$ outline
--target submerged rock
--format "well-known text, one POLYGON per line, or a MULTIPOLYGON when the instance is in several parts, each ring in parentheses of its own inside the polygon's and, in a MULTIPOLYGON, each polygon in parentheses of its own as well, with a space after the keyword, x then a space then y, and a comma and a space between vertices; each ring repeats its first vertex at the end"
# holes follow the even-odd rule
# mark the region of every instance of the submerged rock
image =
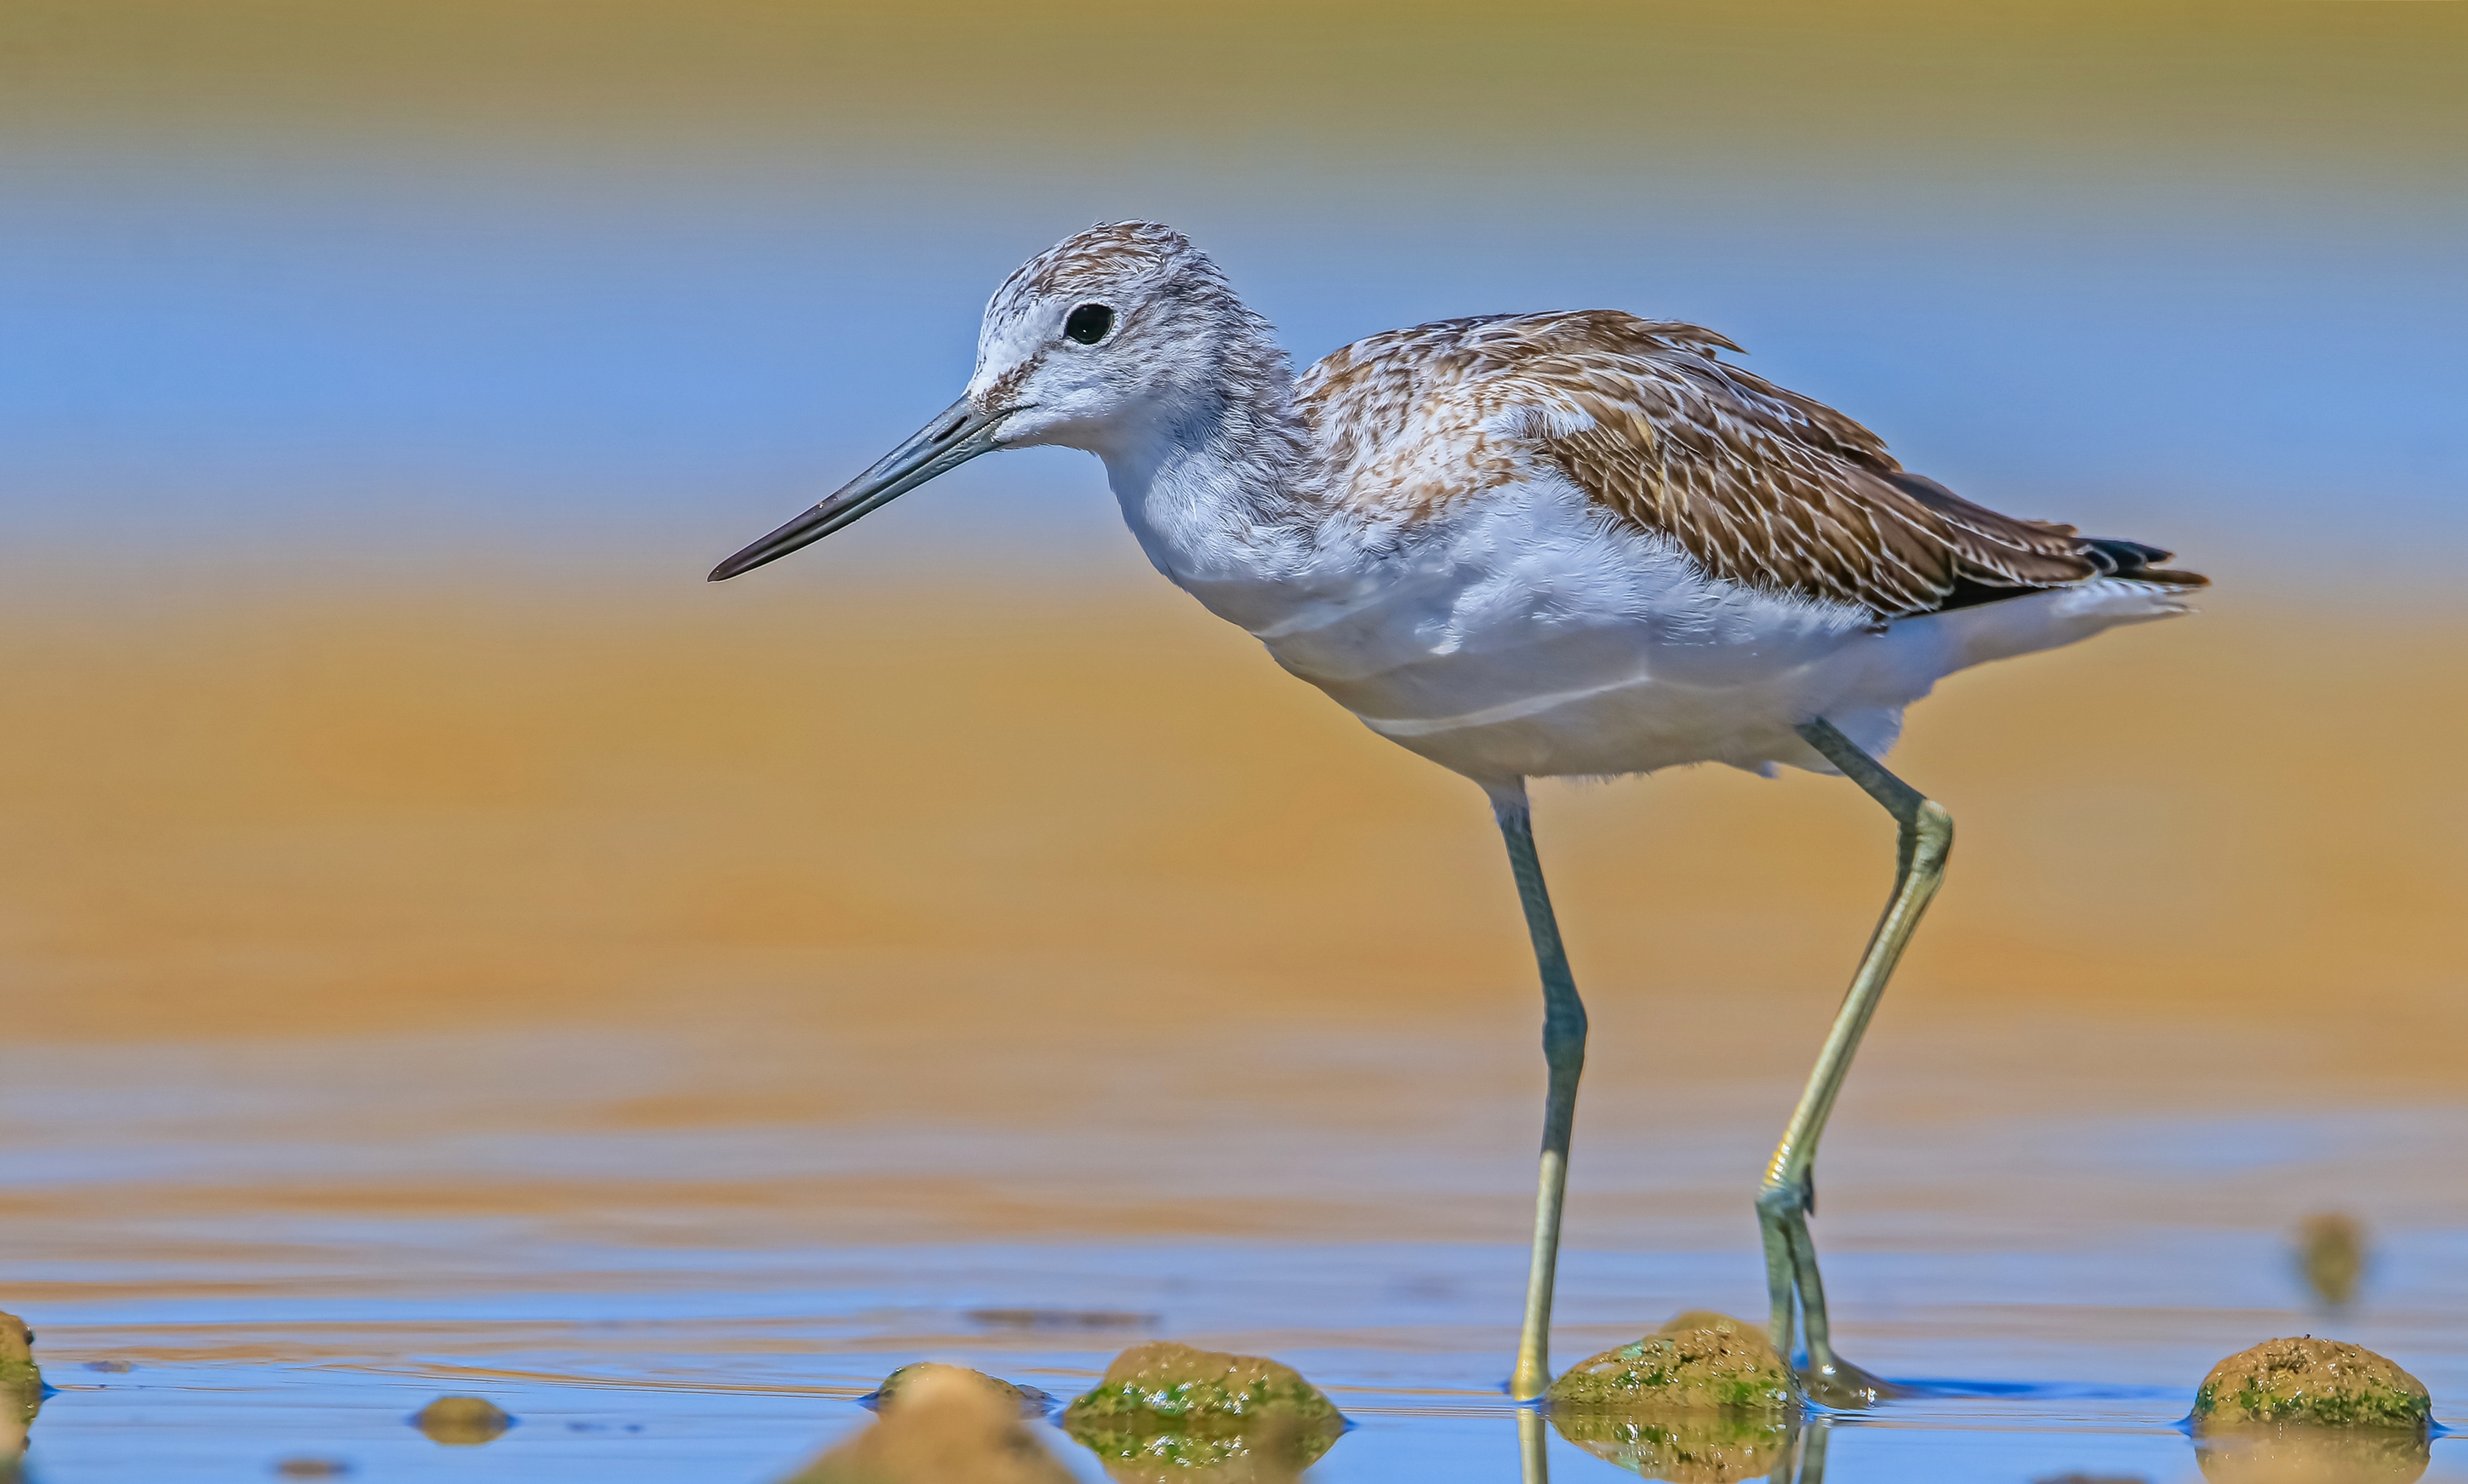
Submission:
POLYGON ((2344 1213, 2329 1212, 2308 1217, 2298 1227, 2296 1236, 2297 1266, 2308 1286, 2326 1308, 2341 1309, 2353 1300, 2366 1262, 2367 1241, 2362 1224, 2344 1213))
POLYGON ((1014 1401, 987 1385, 977 1374, 958 1367, 933 1366, 908 1378, 880 1402, 879 1420, 829 1450, 783 1484, 1073 1484, 1071 1473, 1034 1436, 1014 1401))
POLYGON ((2197 1429, 2256 1425, 2290 1425, 2405 1428, 2423 1433, 2431 1419, 2430 1398, 2424 1385, 2390 1360, 2354 1344, 2306 1336, 2270 1340, 2223 1360, 2204 1378, 2191 1415, 2197 1429))
POLYGON ((974 1381, 1017 1407, 1024 1417, 1040 1418, 1052 1407, 1055 1398, 1039 1388, 1021 1385, 969 1368, 927 1361, 899 1367, 885 1377, 875 1392, 860 1400, 877 1408, 893 1401, 903 1390, 928 1375, 944 1375, 974 1381))
POLYGON ((433 1401, 409 1420, 430 1440, 443 1446, 479 1446, 493 1441, 512 1427, 515 1419, 484 1398, 468 1396, 444 1396, 433 1401))
POLYGON ((1761 1329, 1723 1314, 1691 1311, 1679 1315, 1655 1334, 1577 1363, 1556 1380, 1546 1393, 1556 1417, 1564 1408, 1643 1414, 1679 1410, 1723 1410, 1781 1416, 1795 1415, 1805 1404, 1805 1394, 1792 1367, 1773 1349, 1761 1329))
POLYGON ((1126 1350, 1109 1365, 1100 1384, 1072 1403, 1061 1419, 1065 1431, 1099 1456, 1109 1475, 1120 1482, 1208 1478, 1223 1484, 1289 1480, 1326 1452, 1347 1425, 1326 1396, 1291 1368, 1270 1359, 1204 1351, 1177 1343, 1158 1342, 1126 1350))
POLYGON ((1770 1412, 1702 1408, 1656 1413, 1555 1406, 1549 1416, 1553 1428, 1573 1445, 1628 1471, 1673 1484, 1734 1484, 1738 1481, 1769 1477, 1786 1478, 1799 1427, 1796 1417, 1770 1412))

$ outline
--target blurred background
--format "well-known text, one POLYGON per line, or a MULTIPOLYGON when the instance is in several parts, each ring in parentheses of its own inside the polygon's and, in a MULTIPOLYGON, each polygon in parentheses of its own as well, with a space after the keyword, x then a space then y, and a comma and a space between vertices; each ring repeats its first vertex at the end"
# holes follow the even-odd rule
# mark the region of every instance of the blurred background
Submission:
MULTIPOLYGON (((1910 466, 1997 508, 2164 545, 2218 582, 2200 617, 1955 678, 1915 714, 1895 765, 1960 819, 1963 848, 1834 1123, 1819 1239, 1829 1251, 2123 1252, 2096 1282, 2145 1299, 2197 1283, 2213 1241, 2276 1240, 2309 1211, 2354 1209, 2390 1243, 2385 1281, 2441 1289, 2466 1250, 2468 784, 2462 784, 2468 397, 2468 8, 2449 3, 1051 6, 638 0, 14 0, 0 11, 0 1306, 177 1350, 154 1320, 240 1282, 291 1294, 306 1272, 480 1274, 564 1241, 720 1250, 1023 1239, 1497 1244, 1498 1304, 1466 1320, 1507 1346, 1541 1087, 1533 970, 1479 795, 1368 734, 1146 569, 1091 458, 1045 449, 980 461, 795 560, 717 588, 701 574, 882 452, 962 386, 983 299, 1017 261, 1098 218, 1169 220, 1212 252, 1303 363, 1371 331, 1468 312, 1601 305, 1709 325, 1748 348, 1752 369, 1862 418, 1910 466)), ((1702 771, 1542 794, 1540 830, 1595 1026, 1569 1226, 1581 1249, 1732 1251, 1714 1303, 1758 1303, 1749 1194, 1889 879, 1885 824, 1839 784, 1702 771)), ((1928 1285, 1851 1279, 1836 1299, 1853 1333, 1928 1285)), ((2221 1302, 2297 1303, 2278 1267, 2221 1302)))

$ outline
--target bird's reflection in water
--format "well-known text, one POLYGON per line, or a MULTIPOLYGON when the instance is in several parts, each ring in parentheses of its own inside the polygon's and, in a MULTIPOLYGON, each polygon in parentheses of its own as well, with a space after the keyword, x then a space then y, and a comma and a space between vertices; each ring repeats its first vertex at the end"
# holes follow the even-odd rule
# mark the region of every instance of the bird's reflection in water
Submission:
POLYGON ((1573 1445, 1644 1477, 1678 1484, 1728 1484, 1760 1479, 1778 1484, 1822 1484, 1829 1419, 1821 1415, 1792 1417, 1715 1410, 1665 1411, 1644 1414, 1572 1409, 1548 1413, 1533 1408, 1520 1414, 1523 1484, 1547 1484, 1546 1426, 1573 1445))
POLYGON ((2424 1431, 2396 1427, 2298 1426, 2206 1429, 2194 1439, 2202 1475, 2210 1484, 2300 1484, 2304 1481, 2336 1480, 2342 1484, 2414 1484, 2430 1468, 2430 1439, 2424 1431))

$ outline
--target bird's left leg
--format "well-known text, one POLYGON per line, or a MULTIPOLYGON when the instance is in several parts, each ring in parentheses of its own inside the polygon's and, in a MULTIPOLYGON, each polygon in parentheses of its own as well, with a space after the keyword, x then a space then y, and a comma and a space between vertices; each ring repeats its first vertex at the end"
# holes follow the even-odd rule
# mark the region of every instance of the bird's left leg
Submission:
POLYGON ((1806 1221, 1814 1206, 1813 1166, 1817 1145, 1862 1038, 1908 939, 1938 886, 1953 838, 1949 812, 1887 771, 1832 724, 1820 719, 1797 727, 1800 736, 1891 813, 1900 826, 1896 887, 1849 988, 1801 1098, 1772 1156, 1756 1203, 1767 1255, 1774 1346, 1788 1358, 1794 1348, 1794 1317, 1805 1327, 1810 1391, 1820 1402, 1836 1405, 1863 1405, 1890 1388, 1835 1354, 1816 1252, 1806 1221))
POLYGON ((1542 1398, 1552 1380, 1548 1364, 1548 1339, 1568 1156, 1588 1027, 1587 1016, 1573 980, 1534 845, 1530 809, 1521 781, 1512 789, 1494 789, 1495 815, 1506 844, 1542 984, 1545 1010, 1542 1041, 1548 1074, 1544 1129, 1540 1158, 1536 1221, 1524 1317, 1509 1394, 1520 1402, 1542 1398))

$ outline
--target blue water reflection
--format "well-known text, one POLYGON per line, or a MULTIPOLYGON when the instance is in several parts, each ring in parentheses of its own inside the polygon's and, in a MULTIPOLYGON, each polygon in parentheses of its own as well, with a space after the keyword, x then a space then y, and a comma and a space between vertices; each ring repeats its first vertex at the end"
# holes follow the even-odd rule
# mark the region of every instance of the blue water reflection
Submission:
MULTIPOLYGON (((963 379, 982 298, 1017 259, 1093 217, 1140 213, 1177 220, 1215 251, 1304 359, 1371 330, 1467 311, 1603 304, 1713 324, 1752 350, 1755 369, 1838 403, 1884 431, 1908 461, 1992 502, 2284 566, 2411 562, 2457 542, 2468 461, 2457 345, 2468 336, 2468 283, 2455 268, 2461 220, 2439 203, 2343 202, 2008 187, 1815 192, 1640 176, 1618 191, 1528 175, 1482 180, 1483 213, 1428 178, 1358 183, 974 177, 945 162, 895 178, 781 169, 560 176, 552 166, 206 167, 20 159, 6 181, 10 230, 0 237, 0 539, 20 543, 365 545, 372 532, 450 552, 478 532, 532 551, 589 554, 729 545, 871 456, 963 379)), ((1044 451, 974 468, 869 527, 870 560, 1043 537, 1054 550, 1128 559, 1093 464, 1044 451)))

